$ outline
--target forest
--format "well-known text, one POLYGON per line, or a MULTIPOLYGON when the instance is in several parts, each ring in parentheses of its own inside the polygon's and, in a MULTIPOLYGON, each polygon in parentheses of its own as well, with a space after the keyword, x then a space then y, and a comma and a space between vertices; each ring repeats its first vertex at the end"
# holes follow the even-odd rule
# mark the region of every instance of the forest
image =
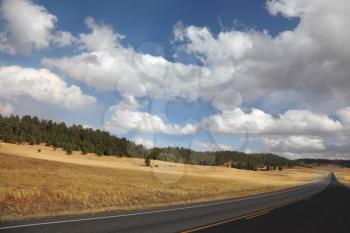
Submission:
POLYGON ((350 167, 350 160, 334 159, 335 160, 327 159, 319 159, 303 158, 305 159, 301 159, 295 160, 298 162, 303 164, 307 166, 312 165, 310 166, 314 165, 318 166, 325 165, 331 165, 329 164, 336 165, 342 167, 350 167))
POLYGON ((274 169, 282 170, 282 167, 290 167, 303 165, 302 161, 291 160, 271 153, 259 153, 247 154, 237 151, 228 151, 202 152, 180 147, 169 147, 148 149, 141 145, 136 144, 130 140, 112 135, 109 132, 98 129, 86 128, 80 125, 74 125, 68 126, 63 122, 54 122, 50 120, 39 119, 37 116, 32 117, 27 115, 22 117, 12 115, 8 117, 0 115, 0 140, 9 143, 45 144, 54 148, 62 148, 68 155, 75 151, 79 151, 83 154, 92 153, 99 155, 123 157, 121 156, 144 158, 146 165, 150 165, 150 160, 155 159, 179 163, 202 165, 224 165, 235 168, 252 170, 263 169, 267 170, 274 169))

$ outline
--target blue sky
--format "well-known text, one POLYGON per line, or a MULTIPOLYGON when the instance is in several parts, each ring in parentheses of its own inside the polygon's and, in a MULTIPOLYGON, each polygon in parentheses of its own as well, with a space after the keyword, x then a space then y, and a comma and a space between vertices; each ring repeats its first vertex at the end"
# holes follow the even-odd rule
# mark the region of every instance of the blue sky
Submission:
POLYGON ((348 68, 345 64, 350 60, 350 52, 342 46, 350 37, 346 31, 348 9, 345 0, 332 4, 325 1, 303 1, 281 0, 259 1, 109 1, 53 1, 5 0, 1 2, 0 66, 0 110, 2 114, 29 114, 69 123, 79 123, 88 127, 101 128, 119 136, 124 136, 147 146, 184 146, 199 150, 235 149, 248 152, 257 151, 273 152, 291 157, 347 157, 347 131, 350 121, 348 68))
POLYGON ((207 26, 215 33, 221 32, 221 27, 219 21, 221 21, 224 27, 231 28, 234 26, 233 22, 236 21, 245 28, 250 27, 260 29, 268 29, 271 33, 275 35, 283 30, 295 28, 298 19, 287 19, 283 17, 273 17, 265 10, 265 1, 258 0, 249 2, 244 0, 232 1, 214 1, 204 0, 199 3, 192 0, 188 1, 184 0, 176 1, 147 1, 147 2, 135 0, 127 1, 114 1, 104 0, 97 2, 93 0, 81 1, 34 1, 46 7, 49 11, 61 18, 58 26, 65 30, 77 33, 84 32, 86 29, 83 20, 90 15, 96 19, 112 25, 116 30, 122 34, 127 35, 127 40, 125 43, 135 46, 146 41, 163 44, 168 44, 169 40, 172 36, 172 28, 177 22, 182 21, 185 25, 207 26))
MULTIPOLYGON (((79 1, 47 1, 32 1, 43 6, 51 13, 58 17, 57 27, 63 30, 68 31, 75 35, 87 31, 84 19, 89 16, 93 17, 97 20, 109 24, 118 32, 126 36, 122 44, 132 46, 146 52, 157 53, 151 48, 149 49, 139 46, 146 42, 150 42, 162 47, 166 52, 168 49, 170 54, 166 54, 171 58, 171 54, 172 48, 170 44, 172 37, 173 26, 178 22, 182 22, 186 25, 204 26, 209 28, 213 33, 217 33, 221 31, 223 27, 228 30, 237 27, 244 30, 252 28, 259 30, 268 30, 272 35, 276 35, 283 30, 292 29, 297 25, 299 20, 295 18, 289 19, 279 16, 271 16, 265 8, 265 1, 252 1, 250 2, 242 0, 234 1, 217 1, 214 3, 208 0, 203 1, 199 4, 195 1, 147 1, 147 2, 135 0, 129 1, 116 1, 104 0, 97 3, 95 0, 79 1)), ((39 64, 42 56, 59 56, 74 53, 69 47, 65 49, 49 49, 37 51, 33 51, 30 58, 21 56, 6 56, 6 54, 1 54, 2 61, 5 63, 15 62, 19 64, 35 66, 39 64)))

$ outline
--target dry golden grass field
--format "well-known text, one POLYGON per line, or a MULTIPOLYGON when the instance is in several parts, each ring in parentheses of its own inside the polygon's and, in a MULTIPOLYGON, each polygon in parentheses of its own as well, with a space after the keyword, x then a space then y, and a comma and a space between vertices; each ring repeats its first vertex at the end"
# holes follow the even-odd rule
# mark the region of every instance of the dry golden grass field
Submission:
POLYGON ((118 158, 109 156, 81 155, 77 152, 67 155, 61 150, 39 145, 19 145, 0 143, 0 220, 21 219, 48 216, 115 210, 125 210, 213 200, 235 197, 282 189, 298 185, 318 179, 327 173, 327 169, 313 169, 307 168, 285 169, 281 171, 250 171, 221 167, 186 165, 160 161, 152 161, 152 167, 144 167, 144 160, 132 158, 118 158))
POLYGON ((343 183, 349 185, 350 185, 350 168, 344 168, 336 167, 332 169, 336 174, 337 178, 343 183))

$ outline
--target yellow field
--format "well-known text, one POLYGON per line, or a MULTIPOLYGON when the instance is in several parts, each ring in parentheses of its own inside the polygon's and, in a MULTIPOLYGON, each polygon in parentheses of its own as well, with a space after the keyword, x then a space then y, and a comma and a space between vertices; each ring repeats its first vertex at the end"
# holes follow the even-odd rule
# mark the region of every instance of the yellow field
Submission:
POLYGON ((133 209, 204 201, 242 196, 281 189, 302 184, 319 178, 327 172, 322 169, 286 169, 282 171, 250 171, 221 167, 198 166, 178 164, 160 161, 152 161, 152 167, 145 167, 143 159, 121 158, 91 155, 80 155, 77 151, 71 155, 67 155, 61 150, 43 146, 15 145, 0 142, 0 219, 4 220, 30 218, 34 217, 94 212, 100 211, 133 209), (40 154, 37 149, 41 149, 40 154))
POLYGON ((338 179, 345 184, 350 185, 350 168, 344 168, 336 167, 332 170, 335 172, 338 179))

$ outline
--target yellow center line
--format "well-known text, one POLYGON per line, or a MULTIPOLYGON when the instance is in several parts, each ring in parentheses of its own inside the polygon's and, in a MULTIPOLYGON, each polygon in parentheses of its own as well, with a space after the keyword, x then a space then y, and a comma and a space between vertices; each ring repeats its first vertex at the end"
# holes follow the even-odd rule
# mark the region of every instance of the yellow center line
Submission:
POLYGON ((270 213, 270 211, 263 211, 263 212, 255 214, 256 215, 252 215, 245 218, 246 219, 252 219, 257 217, 260 216, 270 213))
POLYGON ((183 233, 190 233, 205 229, 220 225, 226 223, 231 222, 245 218, 245 219, 249 219, 260 216, 261 215, 269 213, 273 210, 292 203, 299 201, 300 200, 294 200, 296 201, 287 202, 276 206, 261 210, 251 213, 242 215, 240 216, 229 219, 228 219, 211 224, 195 228, 194 228, 187 230, 181 232, 183 233))

